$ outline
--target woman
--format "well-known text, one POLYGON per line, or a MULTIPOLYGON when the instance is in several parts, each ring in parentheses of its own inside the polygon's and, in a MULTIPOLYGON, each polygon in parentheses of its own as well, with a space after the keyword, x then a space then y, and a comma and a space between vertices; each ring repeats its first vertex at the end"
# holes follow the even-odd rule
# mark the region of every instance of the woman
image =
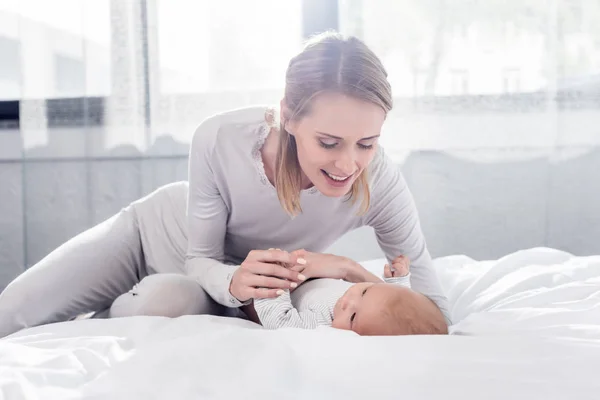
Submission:
POLYGON ((0 337, 29 326, 66 320, 80 313, 108 309, 109 316, 150 315, 174 316, 205 313, 234 314, 239 307, 251 304, 252 299, 274 297, 280 288, 293 288, 309 277, 332 277, 357 282, 377 279, 352 260, 317 253, 348 231, 367 224, 375 229, 379 243, 389 261, 404 253, 412 262, 411 282, 413 289, 431 299, 449 321, 446 301, 434 272, 411 195, 399 171, 377 146, 382 125, 393 101, 386 73, 378 58, 359 40, 329 33, 314 37, 289 64, 278 125, 273 110, 257 107, 231 111, 207 119, 195 132, 190 151, 186 225, 185 183, 169 185, 136 202, 112 218, 69 241, 12 282, 0 296, 0 337))
MULTIPOLYGON (((389 261, 404 253, 413 264, 412 287, 435 302, 444 314, 448 315, 445 299, 431 263, 412 197, 398 169, 377 146, 382 125, 392 106, 392 95, 386 72, 379 59, 359 40, 328 33, 313 38, 300 53, 291 60, 287 70, 284 98, 281 102, 279 124, 273 124, 273 114, 261 107, 231 111, 208 119, 195 131, 190 154, 188 212, 189 244, 186 263, 187 273, 198 281, 215 301, 228 307, 237 307, 254 299, 276 296, 277 290, 299 282, 286 268, 273 268, 276 262, 295 263, 287 252, 251 251, 268 248, 321 250, 350 230, 366 225, 374 227, 380 245, 389 261)), ((309 262, 307 267, 317 271, 326 266, 309 262)))

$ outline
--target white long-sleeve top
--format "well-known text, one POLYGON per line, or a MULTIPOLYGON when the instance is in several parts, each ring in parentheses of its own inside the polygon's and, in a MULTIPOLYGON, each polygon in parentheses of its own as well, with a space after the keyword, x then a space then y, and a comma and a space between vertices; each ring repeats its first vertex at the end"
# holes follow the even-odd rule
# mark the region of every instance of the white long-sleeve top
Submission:
POLYGON ((423 235, 414 201, 398 166, 391 161, 380 147, 368 169, 370 180, 371 200, 370 207, 365 215, 358 215, 359 202, 354 205, 343 198, 324 197, 315 187, 301 191, 300 201, 303 212, 292 219, 281 206, 275 188, 266 177, 260 151, 270 130, 265 118, 266 107, 252 107, 227 112, 209 118, 200 124, 193 136, 189 157, 189 189, 187 209, 187 225, 189 238, 185 267, 187 274, 195 278, 218 303, 231 307, 238 307, 242 304, 229 293, 232 275, 251 250, 258 249, 279 248, 290 251, 302 248, 312 252, 321 252, 347 232, 366 225, 373 227, 379 244, 389 262, 399 255, 406 255, 411 261, 411 288, 434 301, 449 322, 447 301, 436 275, 423 235))
MULTIPOLYGON (((290 294, 289 290, 285 290, 279 297, 266 299, 254 299, 254 307, 263 327, 268 329, 291 328, 314 329, 320 326, 332 326, 334 309, 337 302, 353 284, 342 280, 326 279, 315 279, 301 285, 290 294)), ((410 274, 404 277, 384 278, 384 282, 396 284, 410 288, 410 274)))

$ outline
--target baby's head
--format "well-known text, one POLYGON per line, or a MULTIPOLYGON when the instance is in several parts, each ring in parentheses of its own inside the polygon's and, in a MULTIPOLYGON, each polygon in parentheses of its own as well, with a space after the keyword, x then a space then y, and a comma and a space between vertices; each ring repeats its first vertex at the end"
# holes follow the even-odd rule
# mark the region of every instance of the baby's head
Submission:
POLYGON ((337 302, 334 309, 334 318, 332 326, 339 329, 351 330, 361 335, 377 335, 442 334, 447 334, 447 326, 439 309, 426 297, 405 287, 384 283, 354 283, 337 302))

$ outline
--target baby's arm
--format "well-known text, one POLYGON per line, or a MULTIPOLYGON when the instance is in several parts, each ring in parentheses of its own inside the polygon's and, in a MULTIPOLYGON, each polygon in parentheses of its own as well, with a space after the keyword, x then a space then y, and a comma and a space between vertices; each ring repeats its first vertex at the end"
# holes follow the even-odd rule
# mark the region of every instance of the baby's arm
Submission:
POLYGON ((331 314, 326 304, 304 311, 297 310, 292 304, 289 291, 285 290, 283 294, 276 298, 258 299, 254 299, 254 307, 262 325, 267 329, 291 328, 314 329, 321 325, 325 325, 330 326, 332 323, 331 314))
POLYGON ((406 256, 400 256, 392 261, 392 266, 388 265, 384 266, 384 281, 388 283, 400 285, 411 289, 410 278, 410 272, 409 268, 410 262, 406 256))

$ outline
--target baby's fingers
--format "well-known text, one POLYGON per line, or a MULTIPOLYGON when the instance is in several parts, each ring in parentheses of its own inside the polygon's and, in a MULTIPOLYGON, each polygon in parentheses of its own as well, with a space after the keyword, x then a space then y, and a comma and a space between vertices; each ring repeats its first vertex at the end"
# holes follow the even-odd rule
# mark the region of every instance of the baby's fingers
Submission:
POLYGON ((384 277, 387 278, 392 278, 393 276, 393 274, 391 268, 389 264, 386 264, 384 267, 384 277))

